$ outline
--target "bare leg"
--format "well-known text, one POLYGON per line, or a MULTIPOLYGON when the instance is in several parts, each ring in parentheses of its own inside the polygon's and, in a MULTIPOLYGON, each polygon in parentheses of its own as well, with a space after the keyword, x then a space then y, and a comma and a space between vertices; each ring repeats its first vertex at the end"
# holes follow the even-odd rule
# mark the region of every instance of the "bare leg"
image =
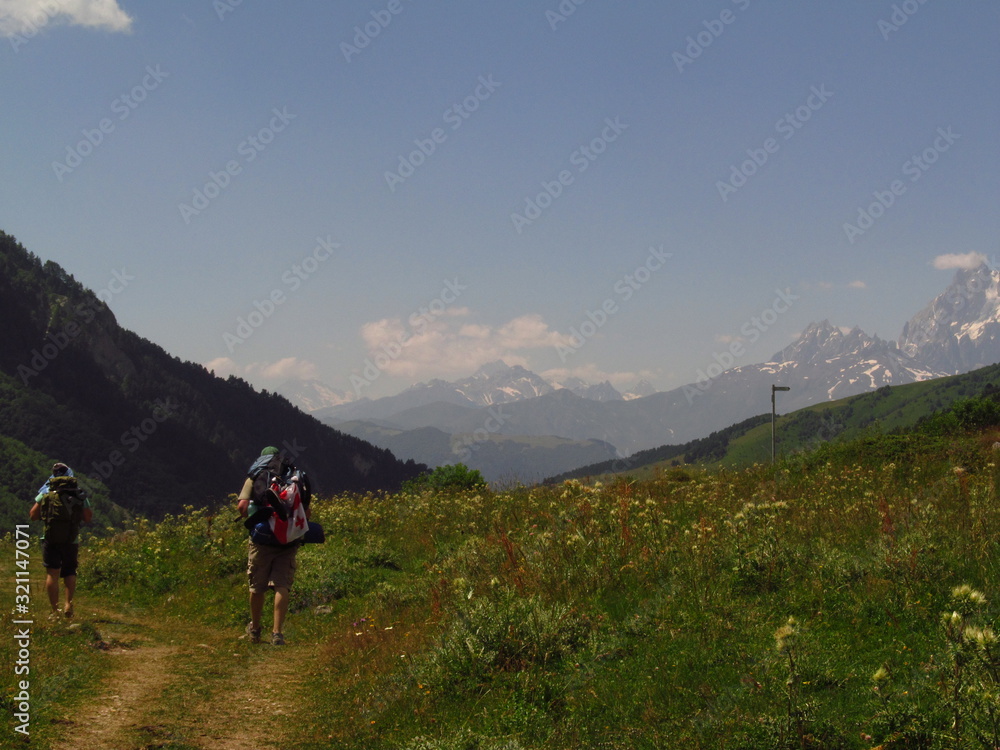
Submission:
POLYGON ((73 613, 73 600, 75 592, 77 578, 76 574, 71 576, 67 576, 63 579, 65 588, 66 605, 64 611, 67 617, 71 617, 73 613))
POLYGON ((250 592, 251 627, 256 630, 260 628, 261 619, 265 598, 265 592, 250 592))
POLYGON ((59 579, 61 568, 46 568, 46 590, 53 614, 58 612, 59 596, 59 579))
POLYGON ((289 605, 289 589, 282 587, 275 587, 273 632, 278 633, 283 633, 283 626, 289 605))

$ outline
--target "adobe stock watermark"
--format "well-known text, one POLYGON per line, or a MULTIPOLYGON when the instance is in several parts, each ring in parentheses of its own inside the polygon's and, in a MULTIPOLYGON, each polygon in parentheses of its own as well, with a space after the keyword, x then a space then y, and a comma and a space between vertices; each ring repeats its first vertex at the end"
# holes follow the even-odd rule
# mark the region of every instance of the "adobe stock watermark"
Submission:
POLYGON ((37 35, 51 20, 64 11, 66 0, 51 0, 39 4, 36 11, 26 23, 23 29, 9 38, 11 44, 15 53, 37 35))
POLYGON ((293 463, 307 450, 307 446, 298 445, 297 438, 293 437, 290 443, 287 439, 283 441, 280 451, 288 461, 293 463))
POLYGON ((224 21, 227 14, 235 11, 237 7, 241 6, 244 0, 213 0, 212 5, 220 21, 224 21))
POLYGON ((465 462, 471 459, 474 453, 480 449, 483 444, 489 441, 491 435, 499 433, 504 425, 511 415, 502 413, 504 404, 497 404, 490 407, 487 411, 487 415, 482 427, 476 428, 472 433, 455 436, 451 444, 451 451, 460 461, 465 462))
POLYGON ((834 439, 846 429, 846 425, 838 421, 831 415, 824 415, 820 417, 820 424, 814 436, 807 441, 807 448, 811 449, 819 446, 834 439))
MULTIPOLYGON (((340 49, 348 63, 364 49, 368 47, 393 21, 395 17, 402 13, 406 8, 401 0, 389 0, 384 9, 370 11, 371 20, 354 27, 354 35, 352 39, 353 44, 346 42, 341 42, 340 49)), ((407 0, 408 4, 413 0, 407 0)))
POLYGON ((414 139, 415 149, 407 155, 400 154, 396 171, 387 170, 384 174, 390 192, 395 192, 396 188, 414 174, 416 170, 426 162, 449 137, 449 133, 457 131, 480 106, 492 96, 502 84, 494 80, 493 75, 479 76, 477 86, 465 97, 445 110, 442 116, 443 123, 448 126, 448 130, 440 126, 433 128, 427 137, 414 139))
POLYGON ((510 218, 517 233, 521 234, 526 226, 530 226, 535 221, 560 197, 564 194, 565 189, 574 183, 576 176, 585 172, 607 149, 610 144, 615 142, 629 126, 620 121, 620 117, 606 118, 601 133, 593 138, 588 144, 582 145, 571 153, 569 157, 570 165, 576 167, 576 173, 568 169, 563 169, 550 181, 541 182, 542 191, 533 197, 525 196, 523 213, 512 212, 510 218))
POLYGON ((30 617, 31 608, 30 565, 31 561, 29 528, 28 524, 17 524, 15 528, 14 563, 15 601, 13 625, 17 627, 13 636, 16 647, 16 651, 12 666, 14 675, 20 678, 12 684, 10 703, 13 710, 14 731, 28 737, 30 733, 31 713, 31 627, 34 621, 30 617), (13 690, 19 691, 13 695, 13 690))
POLYGON ((626 471, 633 467, 636 461, 636 453, 630 454, 623 453, 614 443, 616 439, 605 431, 600 438, 601 442, 605 443, 614 448, 614 458, 603 461, 599 464, 595 474, 600 473, 610 473, 615 474, 626 471), (604 472, 603 466, 608 466, 607 472, 604 472))
MULTIPOLYGON (((959 287, 949 287, 943 301, 950 304, 955 312, 962 310, 968 303, 972 303, 975 297, 984 292, 989 288, 991 282, 983 280, 982 276, 976 274, 967 276, 964 284, 959 287)), ((933 316, 926 316, 921 319, 916 327, 910 328, 909 323, 906 324, 905 333, 905 338, 911 342, 903 350, 905 354, 912 356, 916 351, 917 346, 930 338, 937 326, 937 322, 933 316)))
POLYGON ((16 372, 26 386, 30 379, 37 376, 69 346, 100 313, 99 303, 109 306, 113 297, 124 291, 135 278, 123 267, 121 271, 115 270, 105 286, 95 294, 95 298, 76 304, 72 310, 72 317, 66 319, 58 329, 46 331, 43 344, 32 349, 28 363, 19 365, 16 372))
POLYGON ((232 182, 235 177, 242 173, 245 165, 252 163, 297 116, 289 112, 287 106, 280 109, 272 108, 272 116, 267 125, 259 129, 256 134, 249 135, 236 147, 237 155, 243 159, 229 159, 221 170, 208 172, 209 180, 202 186, 193 189, 190 203, 182 202, 178 204, 178 209, 185 224, 190 224, 192 218, 199 215, 211 205, 232 182))
POLYGON ((903 2, 891 5, 891 13, 888 20, 880 19, 876 25, 884 40, 888 40, 890 35, 895 32, 899 31, 901 27, 907 23, 911 17, 919 11, 922 6, 926 4, 929 0, 904 0, 903 2))
POLYGON ((735 365, 737 360, 747 355, 747 347, 752 345, 777 322, 780 316, 787 312, 800 297, 792 293, 790 287, 783 290, 775 290, 775 297, 770 306, 761 311, 760 315, 754 315, 739 328, 739 337, 733 337, 726 349, 713 353, 713 362, 703 369, 699 368, 696 373, 696 380, 694 384, 688 384, 683 387, 683 392, 689 404, 692 404, 695 398, 707 392, 716 378, 735 365))
POLYGON ((290 297, 298 291, 307 280, 312 277, 340 246, 329 235, 325 238, 317 237, 315 246, 311 252, 282 273, 281 278, 283 286, 277 286, 262 300, 253 300, 253 310, 246 315, 237 317, 234 332, 223 332, 223 340, 230 354, 234 352, 236 347, 246 342, 290 297))
POLYGON ((116 129, 117 123, 126 120, 169 75, 158 65, 145 67, 146 73, 136 85, 113 100, 110 105, 111 113, 117 115, 116 121, 109 117, 104 117, 92 128, 86 128, 81 131, 83 138, 75 144, 67 145, 63 161, 52 161, 52 167, 58 182, 63 182, 66 176, 82 165, 84 161, 96 151, 116 129))
MULTIPOLYGON (((149 416, 121 434, 120 441, 122 446, 129 454, 133 454, 158 430, 160 425, 179 410, 179 404, 169 395, 166 399, 156 399, 154 406, 149 416)), ((106 480, 119 468, 126 463, 128 456, 119 449, 114 449, 109 454, 106 460, 92 461, 92 468, 95 474, 106 480)))
MULTIPOLYGON (((864 235, 895 204, 897 199, 906 193, 908 186, 902 179, 894 179, 885 189, 873 191, 874 200, 867 206, 858 206, 856 223, 845 222, 843 228, 850 244, 854 244, 858 238, 864 235)), ((962 136, 953 132, 949 125, 947 128, 937 128, 937 135, 929 146, 906 161, 901 167, 902 175, 908 177, 911 184, 917 182, 962 136)))
POLYGON ((579 325, 570 327, 571 340, 569 345, 556 343, 555 348, 562 362, 566 363, 568 357, 577 352, 603 328, 611 318, 621 310, 620 305, 631 299, 637 291, 650 281, 655 273, 661 269, 673 255, 664 251, 662 247, 651 247, 645 261, 628 274, 615 282, 612 288, 614 294, 606 298, 593 310, 587 308, 584 319, 579 325))
MULTIPOLYGON (((775 137, 768 137, 759 148, 751 148, 746 151, 748 158, 738 165, 732 164, 730 168, 729 180, 715 182, 717 189, 723 202, 727 202, 730 196, 738 191, 768 162, 769 158, 780 150, 781 144, 775 137)), ((804 102, 778 120, 775 125, 776 132, 785 141, 791 139, 834 94, 823 84, 818 87, 812 85, 809 95, 804 102)))
MULTIPOLYGON (((672 58, 679 72, 683 72, 686 66, 690 65, 704 53, 725 31, 727 27, 735 22, 738 16, 731 9, 727 8, 721 11, 718 18, 708 19, 702 22, 703 29, 685 38, 687 43, 683 53, 675 51, 672 58)), ((740 12, 747 10, 751 4, 751 0, 731 0, 740 12)))
POLYGON ((422 335, 434 320, 445 314, 448 308, 453 305, 468 287, 460 283, 457 277, 453 280, 444 279, 442 291, 426 305, 422 305, 407 318, 408 328, 400 332, 396 340, 383 345, 380 351, 365 359, 361 375, 351 374, 350 379, 356 397, 360 395, 364 388, 371 386, 388 366, 402 355, 406 347, 413 339, 415 335, 422 335))
POLYGON ((555 8, 547 10, 545 14, 546 19, 550 26, 551 30, 556 31, 559 25, 566 22, 576 11, 578 7, 583 5, 588 0, 561 0, 555 8))

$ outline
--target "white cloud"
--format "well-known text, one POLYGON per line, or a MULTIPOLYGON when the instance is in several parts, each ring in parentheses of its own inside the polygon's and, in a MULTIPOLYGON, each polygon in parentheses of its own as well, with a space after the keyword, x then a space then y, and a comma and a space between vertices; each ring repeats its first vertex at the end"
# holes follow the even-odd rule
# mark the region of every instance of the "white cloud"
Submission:
POLYGON ((130 31, 132 20, 119 6, 117 0, 0 0, 0 36, 13 37, 18 35, 33 36, 43 28, 51 23, 63 23, 118 32, 130 31))
POLYGON ((277 385, 290 379, 316 379, 318 375, 318 368, 314 363, 294 357, 287 357, 272 363, 262 362, 241 365, 229 357, 220 357, 204 364, 205 368, 215 373, 217 377, 226 378, 232 375, 256 381, 270 382, 277 385))
POLYGON ((451 377, 468 375, 487 362, 503 359, 507 364, 528 366, 525 352, 559 345, 572 346, 572 336, 553 331, 540 315, 530 314, 517 317, 497 327, 463 320, 472 313, 465 307, 434 318, 424 317, 418 318, 415 325, 409 325, 399 318, 388 318, 363 324, 360 333, 369 356, 388 375, 416 379, 427 377, 451 377))
POLYGON ((963 254, 952 253, 939 255, 933 259, 933 268, 940 270, 960 269, 971 270, 988 261, 987 257, 981 253, 975 252, 971 252, 963 254))
POLYGON ((217 377, 226 378, 231 375, 239 375, 240 368, 232 358, 228 357, 220 357, 204 363, 204 367, 209 371, 214 373, 217 377))
POLYGON ((735 342, 743 342, 743 337, 729 334, 714 334, 714 341, 719 344, 728 345, 735 342))
POLYGON ((822 292, 837 291, 845 288, 854 289, 863 289, 867 288, 866 282, 859 280, 854 280, 844 284, 840 282, 834 282, 823 280, 820 281, 803 283, 803 288, 807 290, 817 290, 822 292))
POLYGON ((588 383, 594 384, 608 381, 619 390, 630 388, 642 379, 651 380, 655 378, 655 373, 649 370, 642 370, 638 372, 630 372, 626 371, 610 372, 604 371, 592 363, 574 368, 555 368, 539 373, 546 380, 553 383, 560 383, 572 377, 578 378, 588 383))
POLYGON ((558 344, 567 346, 572 344, 574 340, 571 335, 566 335, 550 330, 539 314, 531 314, 518 317, 499 328, 497 332, 498 342, 501 346, 512 349, 539 348, 554 347, 558 344))
POLYGON ((314 363, 294 357, 287 357, 272 363, 256 363, 249 366, 249 374, 258 375, 265 380, 278 381, 285 381, 291 379, 301 379, 305 380, 316 379, 318 374, 318 368, 314 363))

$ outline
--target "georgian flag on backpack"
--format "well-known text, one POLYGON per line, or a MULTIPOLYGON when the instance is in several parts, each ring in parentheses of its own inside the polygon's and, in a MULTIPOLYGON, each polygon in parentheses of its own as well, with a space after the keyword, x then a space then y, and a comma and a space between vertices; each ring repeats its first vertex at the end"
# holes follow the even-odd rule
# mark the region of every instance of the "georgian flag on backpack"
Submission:
POLYGON ((250 532, 250 539, 256 543, 267 545, 286 545, 302 539, 310 528, 305 509, 309 491, 308 480, 304 473, 288 466, 278 454, 261 456, 249 470, 248 475, 253 482, 252 498, 257 510, 245 523, 250 532))
POLYGON ((277 503, 272 502, 272 507, 274 511, 267 522, 278 544, 288 544, 297 540, 304 536, 310 527, 302 500, 300 488, 299 473, 295 472, 292 476, 291 481, 284 486, 280 486, 277 481, 273 482, 269 491, 277 498, 277 503))

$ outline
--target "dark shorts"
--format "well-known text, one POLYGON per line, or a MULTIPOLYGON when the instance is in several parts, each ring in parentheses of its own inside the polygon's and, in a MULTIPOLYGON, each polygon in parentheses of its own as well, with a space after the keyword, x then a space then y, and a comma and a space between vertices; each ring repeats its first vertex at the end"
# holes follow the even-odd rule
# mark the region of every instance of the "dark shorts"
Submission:
POLYGON ((74 576, 77 574, 79 545, 75 543, 56 543, 42 540, 42 549, 43 563, 46 569, 60 569, 60 577, 74 576))

